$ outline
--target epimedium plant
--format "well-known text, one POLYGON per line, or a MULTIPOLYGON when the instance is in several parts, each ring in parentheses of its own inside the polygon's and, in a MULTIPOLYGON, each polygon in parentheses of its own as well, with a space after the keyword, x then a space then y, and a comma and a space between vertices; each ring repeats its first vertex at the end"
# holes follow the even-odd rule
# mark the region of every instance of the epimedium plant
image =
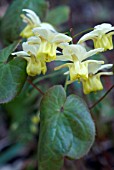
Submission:
POLYGON ((44 0, 36 1, 25 0, 23 1, 15 0, 8 9, 1 22, 1 34, 4 44, 11 44, 0 51, 0 68, 1 72, 0 91, 0 102, 1 104, 9 102, 15 98, 21 91, 26 80, 41 93, 42 97, 40 104, 40 132, 38 144, 38 166, 39 170, 59 170, 62 168, 64 161, 64 157, 71 159, 79 159, 88 153, 95 139, 95 126, 90 114, 88 107, 82 98, 74 94, 67 96, 67 86, 75 81, 80 81, 83 86, 83 92, 86 94, 104 89, 100 78, 101 75, 112 75, 114 72, 101 72, 105 69, 109 69, 114 65, 110 64, 104 64, 104 60, 87 59, 98 53, 113 49, 112 35, 114 34, 114 27, 107 23, 102 24, 94 27, 93 30, 81 37, 77 43, 73 45, 72 41, 73 37, 63 33, 59 33, 56 28, 59 25, 68 19, 69 13, 68 7, 64 6, 48 11, 48 4, 44 0), (67 77, 64 89, 62 85, 55 85, 47 90, 45 93, 38 88, 33 83, 28 77, 34 77, 34 81, 39 74, 42 78, 46 74, 48 69, 47 64, 53 61, 57 62, 61 61, 65 63, 54 68, 57 70, 67 67, 68 71, 64 73, 67 77), (87 46, 82 43, 89 39, 93 40, 94 44, 94 49, 88 50, 87 46), (22 49, 21 51, 16 47, 20 44, 22 44, 22 49), (41 22, 40 18, 43 19, 46 13, 45 21, 41 22), (57 20, 53 20, 53 16, 58 19, 57 20), (25 25, 22 25, 24 21, 25 25))

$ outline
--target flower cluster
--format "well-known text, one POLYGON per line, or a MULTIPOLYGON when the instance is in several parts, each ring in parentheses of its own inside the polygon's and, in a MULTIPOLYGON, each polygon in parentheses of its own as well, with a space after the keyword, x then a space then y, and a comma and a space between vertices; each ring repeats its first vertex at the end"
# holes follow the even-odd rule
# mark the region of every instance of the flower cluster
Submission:
POLYGON ((28 64, 27 65, 27 74, 31 76, 35 76, 41 74, 45 74, 47 70, 46 63, 46 62, 50 62, 56 59, 56 50, 60 43, 64 43, 69 42, 73 39, 72 38, 64 34, 60 33, 58 33, 52 25, 47 23, 41 23, 41 22, 38 16, 32 11, 28 9, 26 9, 22 10, 26 12, 26 15, 22 15, 23 18, 26 23, 27 21, 27 25, 20 35, 24 38, 28 38, 27 41, 22 44, 23 50, 23 51, 13 53, 13 55, 21 56, 25 56, 23 58, 27 60, 28 64))
POLYGON ((110 69, 113 65, 114 64, 104 64, 104 61, 94 60, 90 60, 92 59, 86 60, 86 59, 100 52, 104 51, 104 48, 99 48, 91 50, 87 52, 85 48, 82 45, 78 44, 73 45, 75 44, 67 45, 69 44, 65 44, 60 46, 63 48, 63 55, 57 57, 57 60, 67 61, 71 61, 71 62, 64 64, 55 68, 55 70, 62 69, 60 68, 68 67, 69 69, 69 71, 63 74, 70 74, 70 81, 67 82, 67 84, 69 84, 77 80, 82 82, 83 88, 84 93, 87 94, 93 91, 98 91, 103 89, 103 87, 100 78, 101 75, 111 75, 114 73, 112 72, 98 72, 100 71, 106 68, 106 69, 110 69))
POLYGON ((26 12, 26 15, 22 14, 23 21, 27 23, 27 25, 21 33, 20 35, 24 38, 28 38, 27 41, 22 44, 23 51, 15 52, 14 51, 13 55, 22 56, 26 61, 27 59, 27 74, 31 76, 35 76, 41 74, 45 74, 47 70, 46 62, 47 63, 48 62, 60 60, 61 61, 65 61, 65 64, 59 66, 54 69, 58 70, 65 67, 68 67, 68 71, 63 74, 69 74, 70 76, 70 80, 66 83, 69 84, 77 80, 81 82, 82 82, 83 88, 84 93, 87 94, 93 91, 96 91, 104 89, 100 79, 101 74, 102 75, 111 75, 114 73, 110 72, 100 72, 104 69, 109 69, 114 65, 110 64, 104 64, 104 61, 95 60, 87 59, 90 57, 100 52, 106 51, 107 49, 111 50, 113 48, 112 37, 113 33, 114 35, 114 27, 113 27, 109 24, 102 24, 95 27, 94 30, 89 33, 88 33, 81 37, 77 44, 71 44, 72 38, 62 33, 57 32, 56 30, 51 24, 47 23, 42 23, 37 15, 32 11, 28 9, 24 9, 23 11, 26 12), (86 49, 82 44, 84 42, 89 39, 93 39, 95 49, 88 51, 86 49), (58 46, 62 51, 59 56, 58 54, 57 56, 57 50, 58 46))
POLYGON ((79 43, 81 43, 87 40, 92 39, 94 43, 94 47, 97 48, 104 48, 104 51, 108 50, 109 48, 109 50, 113 49, 112 35, 114 34, 114 27, 112 27, 112 25, 107 23, 103 23, 103 24, 95 26, 93 31, 92 31, 89 33, 88 33, 81 37, 81 40, 80 38, 79 43))

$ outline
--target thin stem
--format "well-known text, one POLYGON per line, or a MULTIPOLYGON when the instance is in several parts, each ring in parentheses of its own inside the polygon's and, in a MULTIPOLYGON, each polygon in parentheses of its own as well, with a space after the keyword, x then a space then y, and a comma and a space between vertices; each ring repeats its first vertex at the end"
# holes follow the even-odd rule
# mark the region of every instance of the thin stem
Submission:
POLYGON ((67 89, 67 84, 68 86, 67 82, 69 78, 69 73, 66 77, 64 88, 65 92, 67 89))
POLYGON ((88 28, 90 29, 87 29, 74 35, 73 38, 74 38, 80 35, 81 34, 82 34, 88 31, 93 30, 93 28, 88 28))
POLYGON ((114 85, 112 85, 108 91, 97 101, 90 107, 89 106, 90 111, 92 109, 106 97, 104 96, 108 96, 107 95, 114 87, 114 85))
POLYGON ((29 83, 31 85, 39 92, 43 95, 44 95, 44 92, 40 91, 42 90, 40 89, 35 85, 34 85, 30 79, 27 79, 27 80, 29 83))
POLYGON ((70 28, 70 35, 72 38, 71 44, 74 44, 73 39, 73 28, 70 28))

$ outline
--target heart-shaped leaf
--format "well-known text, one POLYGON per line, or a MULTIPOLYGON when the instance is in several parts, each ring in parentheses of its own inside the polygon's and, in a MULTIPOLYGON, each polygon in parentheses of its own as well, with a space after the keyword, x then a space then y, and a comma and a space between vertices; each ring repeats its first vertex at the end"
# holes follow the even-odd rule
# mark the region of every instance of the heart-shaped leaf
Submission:
POLYGON ((38 151, 39 153, 39 170, 60 170, 63 163, 63 157, 66 157, 65 156, 69 158, 76 159, 80 158, 86 154, 90 149, 94 141, 95 135, 95 127, 92 119, 86 104, 85 103, 81 98, 75 95, 71 95, 66 98, 66 94, 62 86, 57 85, 49 89, 42 99, 40 108, 41 118, 40 135, 38 151))
POLYGON ((0 103, 5 103, 10 101, 19 93, 23 86, 27 77, 26 70, 26 61, 23 59, 18 57, 8 62, 7 61, 8 58, 11 53, 16 46, 17 43, 13 43, 13 44, 0 51, 0 83, 0 103))
POLYGON ((9 7, 1 22, 1 29, 0 27, 1 36, 4 42, 5 43, 7 44, 13 42, 13 41, 18 39, 19 37, 20 32, 22 28, 21 29, 22 25, 22 18, 19 16, 23 13, 22 10, 23 9, 27 8, 32 10, 36 12, 41 18, 44 16, 47 9, 47 3, 44 1, 34 0, 30 1, 32 0, 14 0, 12 4, 9 7))

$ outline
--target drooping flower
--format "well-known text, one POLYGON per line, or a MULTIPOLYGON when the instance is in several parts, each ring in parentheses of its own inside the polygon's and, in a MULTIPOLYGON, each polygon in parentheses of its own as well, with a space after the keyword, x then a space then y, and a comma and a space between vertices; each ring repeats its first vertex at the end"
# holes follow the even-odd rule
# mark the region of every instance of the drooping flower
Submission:
POLYGON ((44 75, 47 70, 46 63, 42 61, 38 60, 37 60, 35 56, 30 56, 32 57, 25 57, 27 58, 23 57, 27 60, 28 63, 27 68, 27 74, 31 76, 35 76, 41 74, 41 71, 44 75))
POLYGON ((113 49, 112 35, 114 35, 114 28, 111 24, 105 23, 103 23, 103 24, 95 26, 93 31, 90 32, 86 34, 79 39, 78 43, 82 43, 87 40, 92 39, 94 43, 94 47, 97 48, 104 48, 104 51, 108 50, 109 48, 109 50, 113 49))
POLYGON ((31 37, 28 41, 29 42, 25 42, 22 44, 23 50, 24 51, 15 52, 11 54, 14 55, 15 55, 23 57, 27 62, 27 66, 26 70, 28 75, 30 76, 34 76, 38 75, 42 73, 45 74, 47 70, 46 63, 43 57, 42 56, 39 60, 36 56, 37 56, 37 53, 39 46, 38 44, 34 44, 30 44, 32 40, 32 43, 36 43, 36 42, 38 43, 39 41, 39 40, 37 37, 35 40, 35 37, 31 37))
POLYGON ((41 21, 39 17, 40 16, 37 16, 35 12, 29 9, 24 9, 22 10, 27 13, 25 14, 27 15, 23 14, 20 16, 23 18, 23 22, 27 23, 27 25, 24 29, 20 34, 20 36, 22 36, 24 38, 28 38, 32 36, 33 36, 33 34, 32 29, 36 27, 40 27, 51 30, 55 32, 57 31, 55 29, 51 24, 42 22, 41 21))
POLYGON ((42 56, 44 57, 46 62, 48 62, 52 61, 56 59, 56 50, 60 43, 70 42, 72 39, 72 38, 64 34, 60 33, 54 32, 50 30, 38 27, 39 28, 35 28, 34 27, 33 32, 35 35, 35 36, 39 37, 41 41, 37 55, 37 59, 38 58, 42 56))
POLYGON ((104 62, 105 61, 100 61, 92 60, 82 61, 93 55, 99 52, 102 52, 103 50, 103 48, 100 48, 88 51, 87 53, 86 49, 83 46, 79 45, 69 45, 67 44, 63 46, 63 43, 62 45, 63 51, 63 55, 58 56, 56 60, 67 61, 71 61, 71 63, 67 63, 57 67, 54 69, 56 70, 66 67, 70 68, 68 69, 70 70, 66 73, 70 74, 70 81, 68 81, 69 84, 77 80, 80 80, 81 78, 85 80, 88 79, 88 65, 89 63, 93 63, 95 62, 99 63, 99 62, 103 64, 104 62))
POLYGON ((100 81, 100 76, 105 75, 113 75, 113 72, 99 72, 97 71, 102 71, 100 70, 107 68, 105 69, 109 69, 114 65, 112 64, 107 64, 101 65, 97 63, 90 63, 88 67, 88 71, 89 75, 87 80, 81 79, 82 84, 83 86, 83 90, 85 94, 89 94, 91 92, 95 92, 101 90, 103 90, 103 86, 101 80, 100 81))

